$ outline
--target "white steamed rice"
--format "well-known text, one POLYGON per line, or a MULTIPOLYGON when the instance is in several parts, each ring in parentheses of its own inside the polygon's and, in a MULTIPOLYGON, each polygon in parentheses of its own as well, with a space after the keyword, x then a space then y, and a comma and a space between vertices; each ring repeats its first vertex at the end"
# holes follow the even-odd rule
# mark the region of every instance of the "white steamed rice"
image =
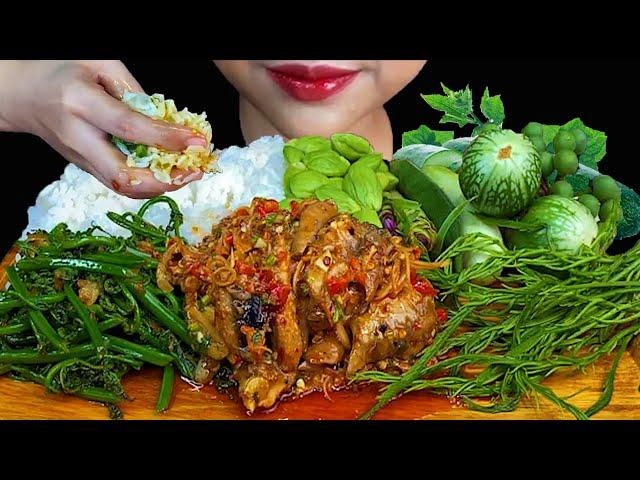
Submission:
MULTIPOLYGON (((278 136, 260 138, 244 148, 233 146, 221 152, 219 160, 220 173, 205 174, 201 180, 193 182, 178 190, 165 194, 177 202, 185 218, 181 232, 188 242, 196 243, 211 231, 211 226, 238 207, 249 204, 254 197, 262 197, 280 200, 285 197, 282 182, 285 166, 282 151, 284 141, 278 136)), ((110 221, 105 214, 110 211, 120 213, 137 211, 144 202, 119 195, 107 188, 92 176, 70 163, 66 168, 61 178, 44 188, 37 197, 35 205, 28 209, 28 224, 23 233, 23 239, 28 232, 39 229, 50 230, 62 221, 72 230, 79 231, 98 225, 112 235, 128 236, 129 232, 110 221)), ((144 219, 156 225, 165 226, 169 219, 169 209, 164 204, 151 206, 144 219)))

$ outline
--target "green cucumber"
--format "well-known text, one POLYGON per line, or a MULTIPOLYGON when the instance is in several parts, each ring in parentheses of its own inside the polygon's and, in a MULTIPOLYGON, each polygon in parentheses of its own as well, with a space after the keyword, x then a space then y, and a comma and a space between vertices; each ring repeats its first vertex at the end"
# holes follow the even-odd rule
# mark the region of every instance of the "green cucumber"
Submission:
MULTIPOLYGON (((390 162, 390 171, 398 178, 399 182, 397 189, 404 197, 419 203, 429 218, 439 230, 446 218, 456 206, 454 202, 438 183, 429 177, 412 162, 408 160, 400 159, 390 162)), ((459 217, 453 224, 445 236, 443 248, 447 248, 452 242, 462 234, 461 220, 459 217)), ((441 168, 448 171, 445 167, 438 166, 433 168, 441 168)))
MULTIPOLYGON (((418 170, 414 164, 408 160, 394 160, 391 164, 391 172, 399 178, 399 184, 397 188, 406 198, 419 202, 426 214, 439 229, 452 210, 466 201, 459 184, 458 175, 445 167, 436 165, 425 165, 422 170, 418 170)), ((502 236, 498 227, 487 223, 476 216, 473 208, 469 205, 455 222, 445 237, 443 248, 448 247, 457 237, 473 233, 481 233, 499 241, 499 245, 495 245, 491 250, 500 251, 504 248, 502 236)), ((455 259, 454 267, 457 271, 482 262, 490 255, 485 252, 469 252, 455 259)), ((475 283, 486 285, 492 283, 500 272, 486 278, 476 279, 475 283)))
POLYGON ((407 160, 414 164, 417 168, 422 169, 428 165, 439 165, 447 167, 454 171, 458 170, 462 163, 462 154, 458 151, 440 146, 430 145, 414 144, 402 148, 393 155, 393 160, 407 160))

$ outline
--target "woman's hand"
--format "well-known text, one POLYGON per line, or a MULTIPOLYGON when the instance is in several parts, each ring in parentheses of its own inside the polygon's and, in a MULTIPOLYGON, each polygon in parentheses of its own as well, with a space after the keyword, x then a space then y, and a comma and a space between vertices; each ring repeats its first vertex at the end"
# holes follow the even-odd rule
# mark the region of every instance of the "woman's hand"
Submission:
MULTIPOLYGON (((32 133, 42 138, 65 158, 91 174, 109 188, 132 198, 147 198, 181 187, 158 182, 150 170, 126 167, 126 157, 109 141, 110 133, 127 141, 177 151, 183 150, 190 145, 206 145, 205 139, 187 128, 152 119, 133 111, 120 100, 125 90, 144 91, 120 61, 1 61, 0 66, 0 130, 32 133)), ((185 183, 202 177, 202 172, 182 172, 178 175, 185 183)))

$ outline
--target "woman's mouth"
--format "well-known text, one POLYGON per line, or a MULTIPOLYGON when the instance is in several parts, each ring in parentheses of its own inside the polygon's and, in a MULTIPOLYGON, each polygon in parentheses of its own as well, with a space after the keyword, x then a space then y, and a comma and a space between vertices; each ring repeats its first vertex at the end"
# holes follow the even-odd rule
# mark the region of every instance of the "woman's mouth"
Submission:
POLYGON ((359 71, 343 69, 325 65, 308 66, 301 64, 285 64, 267 68, 267 72, 274 82, 289 95, 297 100, 306 102, 321 101, 341 91, 356 78, 359 71))

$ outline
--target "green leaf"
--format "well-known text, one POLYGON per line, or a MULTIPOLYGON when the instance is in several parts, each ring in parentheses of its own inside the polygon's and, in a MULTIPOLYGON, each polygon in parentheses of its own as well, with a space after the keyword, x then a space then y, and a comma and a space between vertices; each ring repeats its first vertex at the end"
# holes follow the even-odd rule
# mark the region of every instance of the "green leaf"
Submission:
POLYGON ((565 178, 572 186, 575 194, 580 194, 585 192, 589 188, 590 184, 590 178, 584 175, 578 174, 573 174, 575 175, 570 175, 565 178))
POLYGON ((633 190, 617 182, 621 189, 621 205, 623 213, 623 217, 618 225, 618 229, 616 239, 621 239, 634 236, 640 233, 640 195, 633 190))
POLYGON ((438 94, 424 95, 420 96, 433 108, 444 113, 443 117, 441 118, 440 123, 455 123, 460 127, 477 122, 473 115, 472 92, 467 84, 464 90, 454 91, 450 90, 443 83, 441 85, 445 95, 438 94))
MULTIPOLYGON (((557 125, 543 125, 543 132, 544 140, 548 145, 552 143, 553 139, 560 129, 567 130, 574 128, 579 128, 583 130, 587 137, 587 148, 579 157, 580 163, 591 168, 597 169, 597 164, 606 154, 606 143, 607 137, 605 133, 586 126, 580 118, 576 118, 561 126, 557 125)), ((552 147, 550 147, 549 151, 553 152, 552 147)))
POLYGON ((452 131, 442 131, 434 130, 435 137, 435 141, 436 141, 435 145, 442 145, 448 141, 453 140, 454 136, 454 132, 452 131))
POLYGON ((447 234, 456 221, 465 211, 465 210, 473 199, 474 201, 476 197, 471 200, 466 200, 454 208, 447 216, 444 220, 439 229, 432 250, 435 256, 440 254, 444 245, 444 242, 447 234))
MULTIPOLYGON (((553 139, 560 129, 560 125, 548 125, 542 124, 543 134, 543 138, 546 144, 549 145, 552 143, 553 139)), ((551 146, 550 152, 553 153, 553 150, 551 146)))
POLYGON ((136 156, 142 158, 147 156, 148 154, 148 147, 145 145, 140 144, 136 146, 135 151, 136 156))
POLYGON ((415 144, 434 145, 440 146, 444 143, 454 138, 454 134, 453 131, 442 131, 432 130, 428 127, 424 125, 420 125, 418 129, 402 133, 402 147, 415 144))
POLYGON ((488 87, 486 87, 481 100, 480 109, 484 116, 492 123, 497 125, 501 125, 505 118, 504 107, 500 95, 490 96, 488 87))
POLYGON ((124 155, 129 155, 135 151, 139 144, 134 143, 123 140, 116 136, 111 137, 112 144, 113 142, 124 155))
POLYGON ((597 168, 597 163, 605 157, 606 153, 606 143, 607 137, 605 133, 588 127, 582 122, 580 118, 576 118, 563 126, 564 129, 570 130, 574 128, 579 128, 583 130, 587 137, 587 149, 578 157, 581 164, 588 166, 592 168, 597 168))

